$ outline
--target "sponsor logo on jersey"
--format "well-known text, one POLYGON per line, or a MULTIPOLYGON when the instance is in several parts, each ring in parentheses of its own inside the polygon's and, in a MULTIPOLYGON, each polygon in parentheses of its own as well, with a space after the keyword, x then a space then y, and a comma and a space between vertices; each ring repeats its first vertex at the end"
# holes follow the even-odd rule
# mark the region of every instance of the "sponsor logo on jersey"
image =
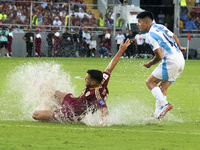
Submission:
POLYGON ((101 106, 105 105, 105 103, 103 99, 102 99, 98 101, 101 106))
POLYGON ((86 97, 90 95, 90 91, 88 91, 85 95, 86 97))
POLYGON ((107 74, 103 73, 103 77, 106 81, 107 80, 109 76, 107 74))

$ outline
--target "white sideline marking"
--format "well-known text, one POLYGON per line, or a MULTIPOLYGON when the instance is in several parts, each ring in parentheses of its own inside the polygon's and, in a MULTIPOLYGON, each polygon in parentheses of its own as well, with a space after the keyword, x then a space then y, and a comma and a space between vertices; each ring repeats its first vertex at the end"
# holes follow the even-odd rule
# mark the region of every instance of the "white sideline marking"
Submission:
MULTIPOLYGON (((128 130, 124 129, 126 130, 122 129, 115 129, 105 128, 106 127, 102 128, 101 129, 113 131, 134 132, 150 133, 165 133, 169 134, 167 133, 176 134, 195 135, 200 135, 200 133, 188 132, 183 132, 167 131, 159 131, 143 130, 134 130, 126 129, 128 130)), ((82 130, 99 130, 99 128, 81 128, 65 127, 59 127, 45 126, 41 126, 25 125, 14 125, 0 124, 0 126, 8 126, 6 127, 15 126, 21 127, 34 128, 62 128, 67 129, 82 130)))

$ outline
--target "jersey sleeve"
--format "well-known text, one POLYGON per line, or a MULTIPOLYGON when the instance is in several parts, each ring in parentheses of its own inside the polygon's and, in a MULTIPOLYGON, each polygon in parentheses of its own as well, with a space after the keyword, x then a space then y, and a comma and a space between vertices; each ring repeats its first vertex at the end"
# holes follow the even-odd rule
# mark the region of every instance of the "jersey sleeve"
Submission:
POLYGON ((148 38, 149 44, 151 47, 153 51, 159 48, 160 48, 160 46, 158 42, 155 37, 156 34, 154 33, 150 33, 150 36, 148 38))
POLYGON ((103 86, 107 87, 110 77, 110 74, 106 72, 103 72, 103 79, 101 83, 103 86))

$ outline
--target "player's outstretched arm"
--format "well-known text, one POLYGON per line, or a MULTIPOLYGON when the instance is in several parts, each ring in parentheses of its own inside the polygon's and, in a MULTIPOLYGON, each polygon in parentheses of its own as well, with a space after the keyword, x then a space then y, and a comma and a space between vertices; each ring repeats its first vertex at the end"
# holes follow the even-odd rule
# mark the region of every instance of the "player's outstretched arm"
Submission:
POLYGON ((112 60, 111 61, 107 67, 105 71, 106 72, 108 72, 110 74, 115 67, 119 60, 122 54, 127 48, 130 44, 131 44, 129 39, 128 38, 125 42, 123 41, 119 48, 119 50, 112 60))
POLYGON ((181 46, 178 38, 174 33, 173 37, 175 41, 176 42, 178 47, 180 48, 178 49, 184 53, 186 52, 186 49, 181 46))
POLYGON ((101 109, 101 114, 102 112, 100 124, 99 126, 109 126, 109 123, 107 118, 109 114, 108 109, 105 107, 101 109))

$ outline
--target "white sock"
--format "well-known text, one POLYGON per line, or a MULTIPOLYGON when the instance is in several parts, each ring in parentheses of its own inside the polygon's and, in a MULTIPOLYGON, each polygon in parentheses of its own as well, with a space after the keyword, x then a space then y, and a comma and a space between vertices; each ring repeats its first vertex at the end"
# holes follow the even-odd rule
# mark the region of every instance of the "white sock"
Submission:
POLYGON ((163 106, 169 103, 166 101, 166 96, 164 96, 160 88, 158 87, 154 87, 151 91, 153 95, 159 103, 158 104, 160 103, 161 106, 163 106))
POLYGON ((7 53, 7 56, 9 56, 9 53, 7 53))

